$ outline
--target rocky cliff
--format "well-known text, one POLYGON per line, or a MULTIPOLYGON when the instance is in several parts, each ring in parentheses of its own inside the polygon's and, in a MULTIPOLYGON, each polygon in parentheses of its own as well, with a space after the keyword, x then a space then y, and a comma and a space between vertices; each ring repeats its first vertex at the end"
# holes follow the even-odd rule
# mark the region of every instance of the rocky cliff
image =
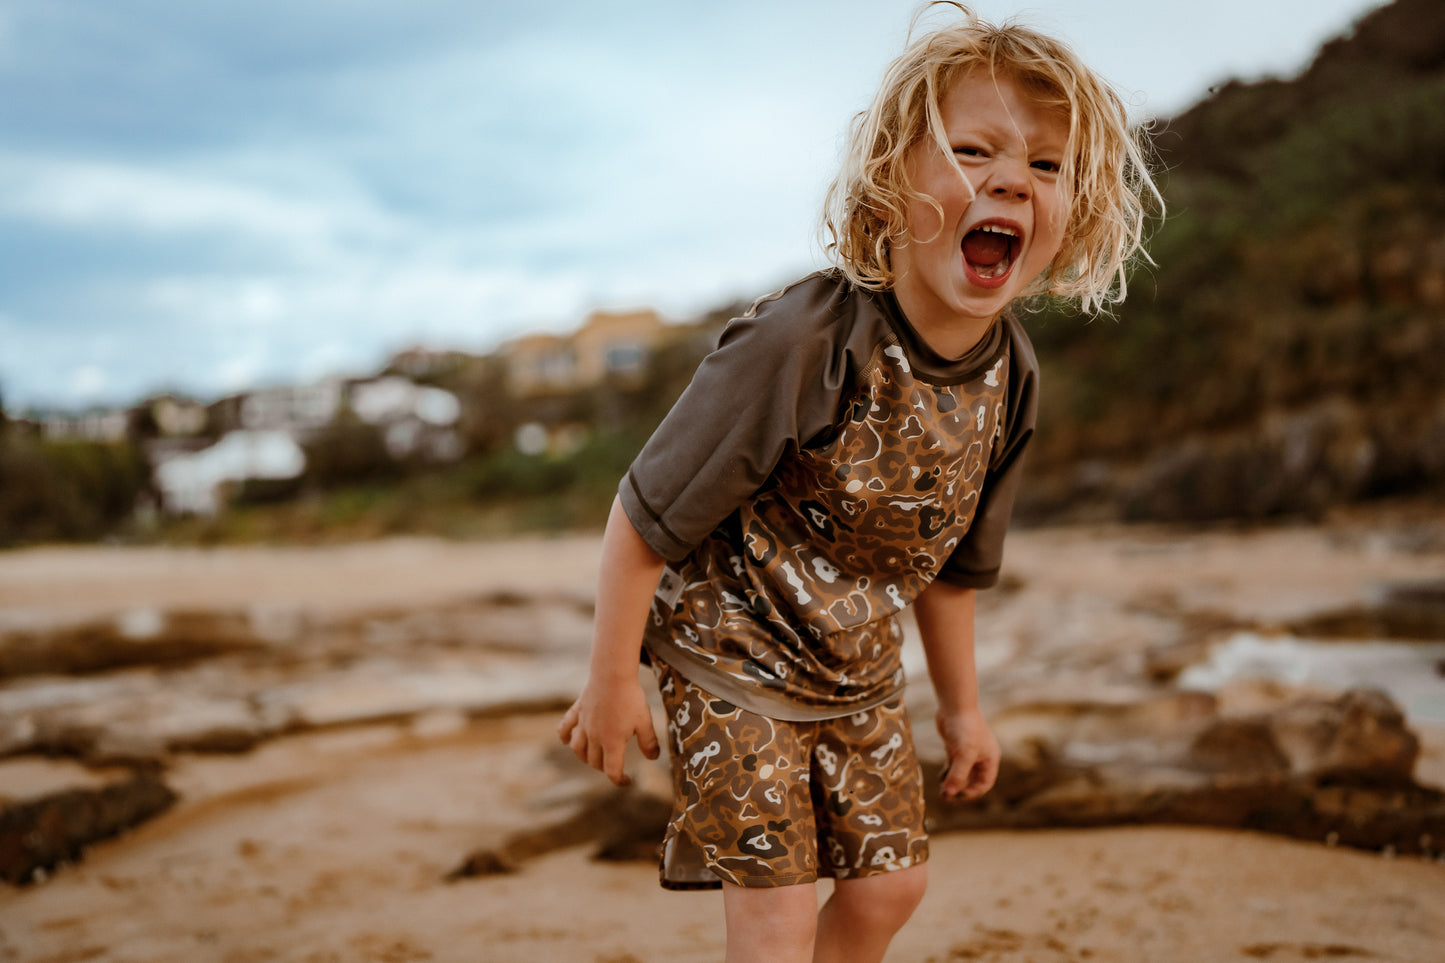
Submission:
POLYGON ((1156 266, 1136 271, 1129 299, 1112 318, 1092 322, 1046 310, 1030 320, 1047 385, 1026 516, 1047 517, 1090 511, 1134 519, 1205 520, 1317 514, 1334 505, 1383 496, 1445 492, 1445 392, 1438 366, 1445 357, 1445 110, 1445 8, 1432 0, 1399 0, 1360 19, 1352 32, 1325 45, 1309 68, 1296 79, 1227 84, 1181 116, 1157 124, 1154 137, 1168 213, 1151 238, 1156 266))

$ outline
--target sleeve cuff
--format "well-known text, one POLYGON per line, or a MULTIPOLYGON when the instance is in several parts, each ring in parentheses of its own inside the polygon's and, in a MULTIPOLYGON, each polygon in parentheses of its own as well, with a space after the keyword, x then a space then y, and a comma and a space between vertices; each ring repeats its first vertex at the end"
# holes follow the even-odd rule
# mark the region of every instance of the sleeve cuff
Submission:
POLYGON ((937 579, 951 585, 963 588, 985 589, 990 588, 997 584, 1000 576, 1000 570, 996 568, 990 571, 981 573, 952 570, 944 568, 937 574, 937 579))
POLYGON ((642 539, 659 555, 672 564, 679 562, 691 552, 693 546, 680 540, 651 508, 638 490, 630 471, 620 483, 618 491, 619 500, 629 520, 642 539))

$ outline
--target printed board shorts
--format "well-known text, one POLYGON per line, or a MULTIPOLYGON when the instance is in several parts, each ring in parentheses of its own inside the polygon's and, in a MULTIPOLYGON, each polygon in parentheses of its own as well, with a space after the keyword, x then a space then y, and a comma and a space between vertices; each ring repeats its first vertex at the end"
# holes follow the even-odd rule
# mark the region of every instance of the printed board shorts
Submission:
POLYGON ((712 696, 654 658, 665 711, 674 787, 673 812, 663 844, 660 873, 662 886, 669 889, 715 889, 724 881, 747 887, 769 887, 814 882, 821 876, 853 879, 922 864, 928 857, 922 777, 902 699, 840 718, 803 722, 779 721, 744 710, 712 696))

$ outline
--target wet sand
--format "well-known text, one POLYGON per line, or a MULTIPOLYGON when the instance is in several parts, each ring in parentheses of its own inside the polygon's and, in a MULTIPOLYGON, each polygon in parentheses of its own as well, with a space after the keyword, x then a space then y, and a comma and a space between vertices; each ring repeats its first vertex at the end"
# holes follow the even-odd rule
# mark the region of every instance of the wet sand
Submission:
MULTIPOLYGON (((555 745, 553 712, 485 719, 440 709, 398 721, 324 729, 271 739, 245 754, 176 753, 166 778, 182 800, 166 814, 90 851, 37 886, 0 889, 0 963, 255 961, 702 961, 722 957, 721 905, 716 894, 662 892, 649 864, 593 862, 586 847, 565 849, 528 862, 515 874, 447 882, 445 876, 473 850, 563 814, 580 793, 603 783, 555 745)), ((934 838, 930 893, 889 957, 897 961, 1168 961, 1357 959, 1424 962, 1445 959, 1445 863, 1232 831, 1152 826, 1060 831, 955 833, 934 838)), ((0 614, 17 624, 144 606, 267 604, 355 608, 426 605, 505 588, 587 593, 597 555, 594 538, 484 545, 407 540, 323 549, 229 549, 199 553, 119 549, 47 549, 0 555, 0 614)), ((1283 620, 1369 597, 1384 582, 1445 577, 1445 552, 1404 550, 1370 526, 1190 536, 1077 530, 1022 532, 1010 546, 1010 571, 1025 584, 1068 588, 1076 620, 1030 625, 1028 612, 1007 605, 981 614, 981 623, 1023 638, 1046 632, 1113 633, 1111 644, 1126 656, 1148 626, 1147 603, 1181 605, 1260 621, 1283 620), (1134 602, 1102 614, 1088 599, 1125 595, 1134 602)), ((1077 675, 1024 680, 1036 690, 1119 684, 1095 652, 1081 641, 1066 650, 1077 675)), ((1445 782, 1445 744, 1437 727, 1427 726, 1421 780, 1445 782)))
MULTIPOLYGON (((593 862, 582 847, 530 861, 518 874, 445 883, 444 877, 470 848, 523 827, 536 818, 535 800, 551 778, 550 715, 458 725, 437 718, 413 727, 384 726, 279 740, 244 758, 191 758, 178 764, 173 781, 186 800, 179 808, 115 841, 96 846, 84 862, 42 885, 0 895, 0 959, 41 963, 93 960, 151 963, 273 961, 702 961, 722 958, 721 905, 716 894, 663 892, 650 865, 593 862)), ((1397 858, 1245 833, 1182 828, 1140 827, 1082 831, 990 832, 945 835, 934 839, 930 894, 890 955, 895 960, 1175 961, 1340 959, 1433 961, 1445 943, 1445 866, 1414 858, 1397 858)))

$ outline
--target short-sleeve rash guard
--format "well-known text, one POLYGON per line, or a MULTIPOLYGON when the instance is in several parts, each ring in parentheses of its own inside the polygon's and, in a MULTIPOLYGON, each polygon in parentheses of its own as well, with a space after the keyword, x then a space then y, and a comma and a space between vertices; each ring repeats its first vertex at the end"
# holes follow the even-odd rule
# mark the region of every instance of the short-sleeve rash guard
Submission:
POLYGON ((781 719, 812 719, 846 714, 890 699, 902 686, 900 611, 936 578, 971 588, 995 583, 1024 453, 1036 416, 1037 364, 1025 332, 1005 316, 962 359, 945 360, 914 334, 889 293, 861 290, 835 271, 808 277, 764 299, 728 326, 684 393, 630 468, 618 491, 628 518, 647 543, 668 561, 645 638, 647 650, 700 686, 741 707, 781 719))

